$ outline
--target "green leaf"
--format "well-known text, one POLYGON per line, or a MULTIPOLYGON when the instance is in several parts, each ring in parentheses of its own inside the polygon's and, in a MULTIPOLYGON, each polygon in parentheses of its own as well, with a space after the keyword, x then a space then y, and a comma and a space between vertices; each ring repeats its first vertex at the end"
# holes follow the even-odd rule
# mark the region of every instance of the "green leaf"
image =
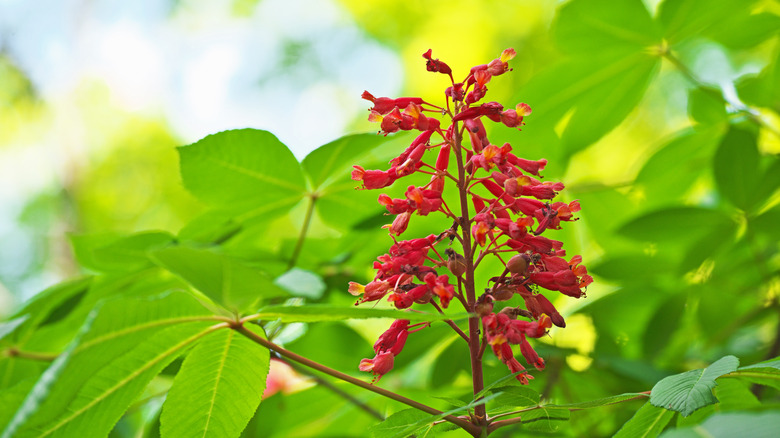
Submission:
MULTIPOLYGON (((243 230, 243 225, 233 220, 231 215, 220 211, 210 210, 196 217, 188 222, 179 232, 177 237, 180 242, 192 242, 212 244, 222 244, 243 230)), ((269 216, 277 216, 275 215, 269 214, 269 216)))
POLYGON ((151 253, 153 260, 159 265, 177 275, 218 304, 222 305, 231 310, 242 311, 254 308, 262 298, 281 296, 286 295, 273 281, 268 275, 261 271, 248 266, 236 259, 205 249, 199 249, 182 246, 177 246, 156 250, 151 253))
POLYGON ((347 135, 316 149, 307 155, 301 163, 302 167, 312 184, 313 190, 328 193, 328 187, 350 176, 353 166, 359 164, 356 160, 366 155, 379 145, 395 138, 383 136, 373 133, 347 135))
POLYGON ((398 436, 398 432, 404 432, 409 426, 418 422, 427 420, 431 415, 416 409, 410 408, 396 412, 391 415, 384 421, 370 428, 371 435, 376 438, 388 438, 398 436))
POLYGON ((683 318, 684 312, 687 302, 687 295, 680 293, 676 293, 670 297, 660 305, 648 323, 642 339, 644 357, 652 358, 657 356, 669 345, 669 341, 677 330, 683 318))
POLYGON ((667 377, 656 384, 652 390, 650 402, 655 406, 679 412, 684 416, 688 416, 694 411, 700 408, 718 402, 711 390, 716 386, 715 379, 725 374, 731 373, 737 369, 740 360, 733 356, 726 356, 704 369, 694 370, 667 377))
POLYGON ((725 101, 720 90, 708 87, 699 87, 691 90, 688 96, 688 113, 691 119, 700 124, 716 124, 725 122, 727 119, 727 114, 725 106, 725 101))
POLYGON ((651 212, 630 221, 616 231, 622 235, 638 241, 668 242, 681 241, 689 241, 701 236, 709 230, 714 228, 728 225, 731 221, 729 216, 717 210, 697 207, 685 207, 681 206, 668 208, 651 212))
POLYGON ((6 336, 12 333, 21 325, 29 319, 30 315, 28 314, 0 323, 0 341, 6 336))
POLYGON ((718 127, 701 127, 695 130, 690 129, 679 132, 648 159, 636 177, 635 186, 646 200, 647 205, 655 205, 682 200, 693 183, 703 175, 710 167, 713 154, 717 144, 723 134, 723 128, 718 127))
POLYGON ((320 299, 326 290, 326 285, 320 276, 310 271, 298 268, 293 268, 275 279, 274 284, 287 291, 292 295, 312 299, 320 299))
POLYGON ((569 421, 571 413, 568 409, 549 406, 544 406, 522 413, 522 426, 530 430, 539 432, 550 433, 558 431, 562 422, 569 421))
POLYGON ((775 358, 769 360, 750 365, 740 367, 739 370, 746 370, 758 368, 774 368, 780 370, 780 358, 775 358))
POLYGON ((460 337, 458 337, 446 347, 436 359, 433 365, 431 373, 431 385, 435 388, 451 386, 460 372, 464 371, 469 375, 470 369, 467 350, 462 342, 460 337))
POLYGON ((617 8, 612 0, 573 0, 565 4, 557 14, 557 20, 553 26, 553 34, 558 47, 565 52, 574 54, 602 52, 606 50, 639 51, 660 43, 660 32, 641 0, 623 0, 617 8))
POLYGON ((448 319, 456 319, 468 318, 469 314, 444 315, 419 312, 412 312, 390 309, 380 309, 360 308, 314 304, 308 304, 304 306, 272 305, 261 308, 256 319, 269 320, 279 319, 283 322, 302 322, 335 321, 350 319, 382 318, 405 319, 412 321, 436 321, 448 319))
POLYGON ((780 428, 780 412, 773 412, 756 413, 748 412, 734 412, 716 413, 709 417, 700 424, 691 427, 669 430, 662 435, 663 438, 699 438, 705 436, 709 438, 729 438, 737 436, 748 436, 752 438, 773 438, 777 436, 777 432, 780 428))
POLYGON ((714 176, 720 192, 736 206, 743 210, 749 211, 756 203, 755 193, 758 188, 759 172, 759 156, 756 133, 751 131, 732 126, 721 142, 714 159, 714 176))
MULTIPOLYGON (((518 375, 522 372, 512 373, 513 374, 506 375, 495 381, 487 385, 473 397, 476 398, 474 399, 485 396, 487 394, 492 392, 494 388, 498 387, 498 386, 508 382, 517 382, 516 377, 518 375)), ((537 395, 536 399, 538 405, 539 399, 537 395)))
POLYGON ((644 399, 648 397, 648 394, 642 393, 625 393, 622 394, 611 396, 589 401, 576 403, 564 404, 546 405, 546 406, 570 409, 570 410, 577 409, 586 409, 610 405, 624 402, 625 401, 635 399, 644 399))
MULTIPOLYGON (((161 437, 238 437, 259 405, 266 383, 270 359, 269 352, 234 330, 221 330, 205 337, 187 356, 166 398, 161 415, 161 437)), ((249 328, 265 338, 261 328, 248 324, 249 328)))
POLYGON ((395 156, 400 154, 412 140, 410 135, 403 133, 387 137, 374 134, 360 134, 346 136, 323 146, 310 153, 302 162, 304 170, 311 181, 317 196, 315 206, 320 217, 327 223, 338 228, 352 227, 368 219, 383 214, 386 210, 377 203, 378 192, 370 190, 356 190, 360 183, 351 179, 351 173, 355 164, 368 169, 378 166, 386 169, 388 165, 384 155, 380 161, 374 154, 378 149, 393 151, 395 156))
POLYGON ((766 211, 754 219, 749 223, 758 233, 767 235, 776 240, 780 240, 780 229, 777 225, 780 221, 780 206, 775 206, 775 207, 766 211))
POLYGON ((60 283, 45 290, 36 295, 14 314, 15 316, 30 315, 29 319, 25 321, 17 332, 28 331, 41 326, 52 324, 64 318, 72 312, 86 294, 93 283, 93 277, 89 276, 60 283))
POLYGON ((780 390, 780 359, 774 359, 768 361, 741 367, 736 371, 724 377, 735 378, 756 384, 774 387, 780 390))
POLYGON ((642 254, 612 254, 604 259, 592 268, 593 273, 603 278, 622 281, 623 282, 645 282, 652 281, 657 278, 659 274, 670 271, 674 268, 674 264, 667 258, 642 254))
POLYGON ((561 138, 565 151, 568 156, 595 142, 621 122, 634 108, 641 98, 660 64, 660 58, 651 54, 650 48, 661 43, 660 33, 641 0, 623 1, 618 8, 610 0, 576 0, 566 3, 560 10, 552 30, 554 39, 561 50, 573 56, 539 79, 532 80, 520 96, 534 108, 535 116, 529 119, 528 131, 532 133, 536 127, 547 130, 560 128, 559 123, 564 120, 561 138))
POLYGON ((3 437, 24 437, 106 435, 125 410, 155 375, 193 343, 213 329, 214 318, 188 294, 173 293, 153 299, 123 299, 107 301, 90 316, 77 337, 40 378, 4 432, 3 437))
POLYGON ((547 144, 544 154, 549 154, 558 139, 553 137, 556 130, 560 130, 565 156, 569 156, 595 142, 614 128, 636 107, 660 65, 660 59, 644 52, 626 54, 604 53, 600 52, 566 59, 541 72, 532 79, 516 94, 518 102, 527 102, 535 112, 527 118, 527 123, 518 139, 527 144, 543 141, 547 144))
POLYGON ((715 35, 723 30, 730 20, 734 20, 739 16, 741 11, 749 12, 750 7, 745 0, 719 0, 717 7, 708 0, 666 0, 661 4, 658 14, 658 19, 664 29, 665 39, 671 44, 676 44, 688 38, 701 35, 715 35))
POLYGON ((659 435, 674 416, 674 412, 653 406, 648 400, 636 413, 630 420, 623 425, 613 438, 652 438, 659 435))
POLYGON ((306 185, 300 165, 290 150, 272 134, 266 131, 251 129, 243 129, 222 132, 208 136, 193 144, 179 148, 182 178, 186 188, 200 200, 210 205, 245 217, 262 215, 284 206, 290 208, 301 200, 306 191, 306 185))
POLYGON ((91 235, 71 236, 71 240, 80 263, 91 269, 99 272, 116 273, 139 270, 152 264, 146 253, 153 249, 162 247, 172 242, 174 238, 170 233, 162 231, 148 231, 134 234, 126 237, 112 238, 105 235, 91 235))
POLYGON ((30 379, 25 379, 8 388, 4 388, 0 393, 0 406, 4 407, 0 411, 0 430, 3 430, 11 420, 16 408, 22 405, 27 395, 34 385, 36 380, 30 379))
MULTIPOLYGON (((534 390, 525 386, 502 386, 492 388, 489 392, 497 395, 490 407, 498 406, 498 412, 514 410, 517 408, 522 408, 536 406, 540 404, 540 395, 534 390)), ((491 412, 495 413, 492 408, 491 412)))
POLYGON ((736 84, 737 92, 741 100, 749 104, 773 109, 776 112, 780 113, 780 49, 776 49, 773 60, 757 75, 752 75, 740 78, 736 84))

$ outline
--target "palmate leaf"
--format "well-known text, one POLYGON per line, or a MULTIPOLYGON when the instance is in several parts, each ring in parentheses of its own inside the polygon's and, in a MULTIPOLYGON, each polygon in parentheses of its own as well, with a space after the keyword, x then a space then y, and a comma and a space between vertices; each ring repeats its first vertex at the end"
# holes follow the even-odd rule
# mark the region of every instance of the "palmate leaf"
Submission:
MULTIPOLYGON (((220 330, 205 337, 187 356, 166 398, 160 419, 162 437, 237 437, 245 427, 259 405, 266 382, 270 359, 269 352, 234 330, 220 330)), ((261 328, 253 325, 246 326, 265 338, 261 328)))
POLYGON ((712 392, 716 384, 715 379, 725 374, 731 373, 737 369, 739 361, 735 356, 725 356, 705 369, 693 370, 665 378, 657 383, 652 390, 650 400, 652 405, 681 413, 684 416, 688 416, 696 410, 705 406, 718 402, 712 392))
POLYGON ((624 424, 621 428, 614 436, 614 438, 653 438, 659 435, 674 416, 674 412, 654 406, 648 400, 634 415, 629 421, 624 424))
POLYGON ((642 97, 650 82, 655 76, 660 65, 660 58, 643 51, 635 53, 605 52, 568 58, 541 72, 518 91, 518 101, 526 102, 535 110, 517 139, 524 144, 545 144, 543 152, 546 157, 557 150, 552 146, 561 142, 565 158, 595 142, 614 128, 633 110, 642 97), (560 139, 554 135, 556 128, 561 132, 560 139))
POLYGON ((563 157, 567 157, 595 142, 618 125, 635 107, 660 67, 660 59, 651 48, 661 43, 660 33, 645 6, 638 0, 623 1, 619 8, 607 0, 572 0, 562 7, 553 26, 553 36, 559 48, 570 56, 538 74, 516 93, 519 99, 530 104, 534 111, 520 137, 523 143, 543 145, 546 158, 553 151, 561 149, 563 157), (560 141, 553 133, 560 130, 560 141), (554 147, 559 140, 563 149, 554 147))
POLYGON ((306 185, 300 165, 290 150, 272 134, 266 131, 251 129, 242 129, 222 132, 208 136, 193 144, 179 148, 182 178, 186 188, 200 200, 210 205, 243 217, 252 217, 279 210, 280 206, 292 207, 301 200, 306 190, 306 185))
POLYGON ((196 300, 184 293, 172 293, 153 299, 123 299, 108 301, 91 314, 78 336, 63 353, 50 366, 21 405, 3 434, 3 438, 34 436, 98 436, 107 434, 113 425, 150 380, 164 367, 200 338, 214 329, 215 320, 196 300))

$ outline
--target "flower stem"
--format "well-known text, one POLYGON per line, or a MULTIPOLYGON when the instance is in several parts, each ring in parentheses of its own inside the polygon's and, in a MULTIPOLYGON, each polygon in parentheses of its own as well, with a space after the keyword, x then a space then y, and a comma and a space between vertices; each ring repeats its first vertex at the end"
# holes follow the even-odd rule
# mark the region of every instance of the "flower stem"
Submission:
MULTIPOLYGON (((464 277, 464 286, 466 294, 467 306, 466 311, 474 313, 476 300, 474 266, 474 249, 471 243, 471 233, 468 196, 468 183, 465 171, 462 144, 462 134, 455 122, 453 133, 454 140, 453 147, 458 166, 459 190, 461 208, 460 227, 462 237, 463 251, 466 264, 466 269, 464 277)), ((473 394, 481 392, 484 386, 482 366, 480 351, 480 321, 478 316, 469 318, 469 349, 471 361, 473 394)), ((486 426, 486 406, 482 404, 475 407, 475 415, 482 429, 486 426)))
MULTIPOLYGON (((451 326, 466 342, 470 342, 468 336, 450 319, 448 319, 443 321, 447 323, 447 324, 451 326)), ((445 315, 441 308, 432 300, 430 303, 432 304, 441 315, 445 315)))
MULTIPOLYGON (((287 350, 267 340, 248 329, 240 322, 235 322, 230 327, 237 331, 251 340, 276 353, 285 358, 362 388, 394 400, 433 415, 440 415, 442 412, 426 405, 407 398, 388 390, 373 385, 323 365, 287 350)), ((472 434, 480 432, 476 426, 464 420, 451 415, 442 417, 446 420, 462 428, 472 434)))

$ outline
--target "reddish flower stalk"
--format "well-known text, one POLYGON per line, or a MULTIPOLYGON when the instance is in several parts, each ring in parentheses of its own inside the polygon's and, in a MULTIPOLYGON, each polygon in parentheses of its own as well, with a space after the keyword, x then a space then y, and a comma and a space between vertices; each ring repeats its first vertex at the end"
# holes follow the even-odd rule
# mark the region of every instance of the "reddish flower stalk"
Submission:
MULTIPOLYGON (((490 63, 473 67, 462 82, 455 83, 450 66, 432 56, 431 49, 424 54, 428 71, 447 75, 452 83, 445 91, 446 104, 441 108, 416 97, 395 98, 376 97, 365 91, 362 96, 374 104, 368 120, 380 122, 380 132, 385 135, 402 130, 418 130, 421 134, 384 170, 368 170, 356 165, 351 178, 362 183, 361 189, 383 188, 414 174, 431 176, 420 185, 409 185, 404 199, 393 199, 383 193, 378 200, 395 219, 386 227, 395 244, 373 264, 377 275, 366 285, 350 282, 349 292, 359 297, 358 303, 386 299, 399 309, 431 305, 437 310, 448 308, 453 299, 476 316, 469 319, 468 340, 475 394, 482 389, 482 353, 488 344, 497 358, 525 385, 533 378, 515 357, 518 352, 530 366, 542 371, 546 365, 527 339, 544 336, 551 326, 565 327, 564 319, 548 298, 539 292, 539 288, 581 298, 592 281, 579 255, 566 260, 562 242, 540 235, 550 230, 560 229, 562 221, 578 220, 572 215, 581 209, 578 202, 551 202, 565 186, 559 182, 541 182, 539 174, 547 164, 547 159, 531 160, 517 157, 508 142, 499 147, 489 142, 483 121, 487 120, 520 129, 532 108, 521 102, 512 110, 497 102, 478 103, 485 97, 489 80, 511 70, 507 64, 515 55, 514 49, 508 49, 490 63), (413 216, 424 216, 442 213, 455 224, 438 235, 396 241, 406 230, 413 216), (498 257, 505 266, 504 272, 489 273, 484 293, 477 297, 474 271, 483 258, 492 255, 498 257), (441 197, 447 189, 457 191, 460 208, 450 209, 441 197), (494 301, 512 301, 526 308, 506 306, 499 312, 494 311, 494 301), (445 123, 422 114, 441 112, 449 120, 445 123), (456 162, 457 174, 449 173, 452 156, 456 162), (505 262, 498 254, 516 253, 505 262), (436 245, 450 245, 446 250, 436 249, 436 245), (453 248, 456 238, 460 248, 453 248)), ((408 320, 396 320, 374 345, 375 357, 361 361, 360 370, 373 372, 376 381, 393 368, 394 359, 401 351, 411 331, 408 320)), ((486 426, 485 405, 475 408, 473 423, 486 426)))

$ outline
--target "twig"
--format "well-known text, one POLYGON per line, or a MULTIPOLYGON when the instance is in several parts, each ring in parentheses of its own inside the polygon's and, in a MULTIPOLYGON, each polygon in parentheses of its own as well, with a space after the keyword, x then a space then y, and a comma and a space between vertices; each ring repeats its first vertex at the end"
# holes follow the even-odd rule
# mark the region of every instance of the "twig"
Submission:
MULTIPOLYGON (((372 385, 361 380, 345 374, 287 350, 267 340, 248 329, 239 321, 231 325, 232 328, 253 341, 286 358, 318 371, 394 400, 433 415, 441 415, 442 412, 426 405, 402 396, 386 389, 372 385)), ((451 415, 445 415, 444 419, 464 429, 473 435, 478 433, 482 430, 478 426, 451 415)))

